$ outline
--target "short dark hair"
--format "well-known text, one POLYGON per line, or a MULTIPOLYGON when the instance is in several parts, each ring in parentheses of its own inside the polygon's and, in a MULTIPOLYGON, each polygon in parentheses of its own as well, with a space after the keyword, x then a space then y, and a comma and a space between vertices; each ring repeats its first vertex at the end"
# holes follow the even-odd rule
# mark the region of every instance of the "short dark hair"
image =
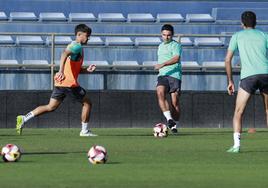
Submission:
POLYGON ((162 26, 161 31, 161 33, 164 29, 165 30, 171 31, 172 35, 174 35, 174 30, 173 26, 169 24, 166 24, 162 26))
POLYGON ((243 12, 241 16, 241 20, 245 27, 250 27, 255 28, 256 24, 256 14, 254 12, 250 11, 246 11, 244 12, 243 12))
POLYGON ((92 31, 90 27, 89 27, 85 24, 78 24, 80 25, 76 25, 75 30, 75 34, 76 36, 78 32, 81 32, 88 33, 88 35, 90 35, 92 31))

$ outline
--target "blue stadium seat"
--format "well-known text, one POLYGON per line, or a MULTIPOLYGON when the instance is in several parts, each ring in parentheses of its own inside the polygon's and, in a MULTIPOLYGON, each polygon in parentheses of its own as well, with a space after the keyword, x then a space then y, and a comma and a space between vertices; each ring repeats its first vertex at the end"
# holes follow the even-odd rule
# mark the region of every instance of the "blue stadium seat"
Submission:
POLYGON ((37 18, 34 12, 11 12, 10 15, 10 21, 37 21, 37 18))
POLYGON ((209 14, 186 14, 186 22, 213 22, 216 20, 209 14))
POLYGON ((160 38, 158 37, 136 37, 135 40, 135 45, 138 46, 158 46, 161 42, 160 38))
POLYGON ((98 21, 101 22, 125 22, 126 20, 126 19, 123 15, 122 13, 99 13, 98 16, 98 21))
POLYGON ((0 21, 4 21, 8 20, 8 18, 6 14, 4 13, 6 12, 0 12, 0 21))
POLYGON ((119 45, 122 46, 126 46, 133 45, 133 42, 130 37, 106 37, 105 44, 105 45, 110 46, 115 46, 119 45))
POLYGON ((104 41, 100 38, 102 37, 92 36, 91 36, 88 42, 88 45, 104 45, 104 41))
MULTIPOLYGON (((66 45, 71 43, 72 42, 72 38, 68 36, 55 36, 55 44, 58 45, 66 45)), ((50 45, 51 43, 51 37, 49 37, 51 36, 47 37, 46 42, 47 45, 50 45)))
POLYGON ((97 19, 94 15, 93 13, 69 13, 69 20, 70 22, 81 21, 86 21, 84 22, 89 21, 93 21, 93 22, 97 21, 97 19))
POLYGON ((12 37, 8 35, 0 35, 0 44, 14 44, 15 43, 12 37))
POLYGON ((17 36, 16 39, 16 44, 19 45, 43 45, 44 43, 43 38, 42 40, 41 36, 17 36))
POLYGON ((183 16, 181 14, 173 13, 174 14, 170 13, 164 13, 160 14, 157 14, 157 19, 156 17, 157 22, 183 22, 184 20, 183 16))
POLYGON ((96 66, 96 68, 97 70, 110 68, 113 66, 109 65, 108 61, 104 60, 102 61, 84 61, 83 65, 88 66, 91 64, 95 64, 96 66))
POLYGON ((144 66, 143 69, 146 70, 154 70, 154 65, 155 65, 159 62, 155 61, 143 61, 142 65, 144 66))
POLYGON ((48 65, 49 64, 47 60, 23 60, 22 64, 37 65, 48 65))
POLYGON ((154 22, 155 20, 155 18, 151 15, 153 14, 147 13, 129 13, 127 17, 128 22, 154 22))
POLYGON ((197 46, 223 46, 224 44, 219 38, 215 37, 202 37, 198 38, 195 38, 194 43, 197 46))
POLYGON ((193 46, 193 44, 192 40, 188 37, 182 37, 180 40, 181 45, 184 46, 193 46))
POLYGON ((41 12, 39 15, 39 20, 42 21, 67 21, 67 19, 63 13, 59 12, 41 12))

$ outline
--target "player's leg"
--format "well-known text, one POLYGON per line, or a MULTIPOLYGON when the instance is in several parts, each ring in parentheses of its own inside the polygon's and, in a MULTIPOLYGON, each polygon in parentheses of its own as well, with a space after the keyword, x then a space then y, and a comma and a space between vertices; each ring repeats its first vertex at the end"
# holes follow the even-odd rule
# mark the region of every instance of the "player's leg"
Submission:
POLYGON ((22 133, 22 129, 25 123, 34 117, 45 113, 48 112, 54 111, 61 103, 62 101, 65 97, 66 90, 65 88, 55 87, 53 90, 49 103, 46 105, 40 106, 35 109, 27 114, 25 115, 21 115, 17 116, 17 120, 16 129, 17 133, 20 134, 22 133))
POLYGON ((70 88, 71 97, 72 96, 78 103, 79 101, 82 105, 81 120, 81 127, 82 127, 80 132, 80 136, 98 136, 94 134, 93 134, 88 127, 90 114, 92 106, 92 105, 89 99, 86 95, 86 90, 79 86, 80 87, 70 88))
POLYGON ((177 132, 177 129, 175 129, 179 127, 180 110, 179 98, 180 94, 178 92, 174 92, 172 93, 171 94, 171 110, 172 116, 176 123, 176 127, 175 125, 172 130, 174 133, 177 132))
POLYGON ((265 110, 266 116, 266 124, 268 128, 268 94, 267 93, 263 93, 263 91, 261 94, 263 98, 265 110))
POLYGON ((22 134, 22 130, 25 123, 34 117, 45 113, 53 111, 61 104, 61 100, 53 99, 55 98, 50 98, 50 100, 48 104, 46 105, 39 106, 25 115, 21 115, 17 116, 17 122, 16 127, 17 133, 21 135, 22 134))
POLYGON ((80 136, 97 136, 97 135, 92 133, 88 127, 92 105, 92 104, 87 96, 85 96, 82 101, 82 111, 81 115, 82 129, 80 133, 80 136))
POLYGON ((240 87, 237 94, 235 110, 233 118, 233 128, 234 134, 233 132, 234 145, 228 150, 226 151, 229 152, 235 153, 239 152, 240 144, 240 138, 242 130, 242 119, 244 111, 251 94, 240 87))

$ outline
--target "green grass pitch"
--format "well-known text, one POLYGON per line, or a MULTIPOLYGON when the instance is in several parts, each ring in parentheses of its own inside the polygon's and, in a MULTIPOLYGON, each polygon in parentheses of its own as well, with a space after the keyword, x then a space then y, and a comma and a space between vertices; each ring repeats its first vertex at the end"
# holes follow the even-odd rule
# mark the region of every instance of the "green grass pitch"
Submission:
POLYGON ((99 137, 79 137, 79 129, 25 129, 22 136, 17 136, 14 129, 0 129, 0 148, 8 143, 15 143, 25 151, 20 161, 15 163, 4 163, 1 159, 0 166, 0 187, 19 188, 53 187, 62 188, 73 187, 78 188, 83 187, 115 187, 119 188, 144 187, 148 188, 163 187, 202 188, 215 187, 219 188, 224 187, 228 188, 233 187, 249 188, 268 187, 268 131, 264 129, 257 129, 257 133, 253 134, 243 133, 242 138, 242 149, 240 154, 232 154, 224 152, 232 145, 232 129, 182 129, 178 136, 169 135, 167 138, 159 139, 152 137, 152 129, 106 129, 93 129, 95 133, 99 134, 99 137), (93 144, 103 145, 108 150, 108 163, 103 165, 91 165, 87 159, 87 152, 93 144))

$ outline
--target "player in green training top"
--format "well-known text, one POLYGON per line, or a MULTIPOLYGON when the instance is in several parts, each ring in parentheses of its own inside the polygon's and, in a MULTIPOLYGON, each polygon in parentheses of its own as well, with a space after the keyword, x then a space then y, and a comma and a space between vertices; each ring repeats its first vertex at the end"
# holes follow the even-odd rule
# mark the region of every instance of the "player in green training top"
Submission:
POLYGON ((167 120, 167 126, 171 129, 172 133, 177 133, 177 129, 180 115, 179 99, 181 88, 181 77, 182 73, 181 68, 181 62, 180 62, 182 50, 181 46, 179 43, 172 39, 174 34, 174 29, 172 25, 166 24, 162 26, 161 33, 163 42, 159 45, 158 50, 158 64, 155 65, 155 69, 159 71, 156 90, 157 90, 158 103, 160 108, 167 120), (171 98, 171 104, 168 103, 167 98, 167 94, 170 94, 171 98))
POLYGON ((256 23, 256 17, 255 13, 250 11, 245 11, 241 16, 243 30, 234 34, 231 39, 229 45, 228 51, 226 56, 225 63, 228 80, 228 85, 227 89, 230 96, 234 93, 234 83, 232 77, 232 71, 231 62, 235 51, 239 49, 239 53, 241 61, 241 79, 236 100, 236 105, 234 114, 233 119, 233 123, 234 135, 233 133, 234 145, 226 152, 237 153, 240 151, 240 137, 242 130, 242 117, 247 103, 251 95, 255 93, 258 88, 263 98, 264 103, 266 112, 266 118, 268 118, 268 61, 267 57, 268 39, 268 35, 260 30, 255 29, 256 23))

